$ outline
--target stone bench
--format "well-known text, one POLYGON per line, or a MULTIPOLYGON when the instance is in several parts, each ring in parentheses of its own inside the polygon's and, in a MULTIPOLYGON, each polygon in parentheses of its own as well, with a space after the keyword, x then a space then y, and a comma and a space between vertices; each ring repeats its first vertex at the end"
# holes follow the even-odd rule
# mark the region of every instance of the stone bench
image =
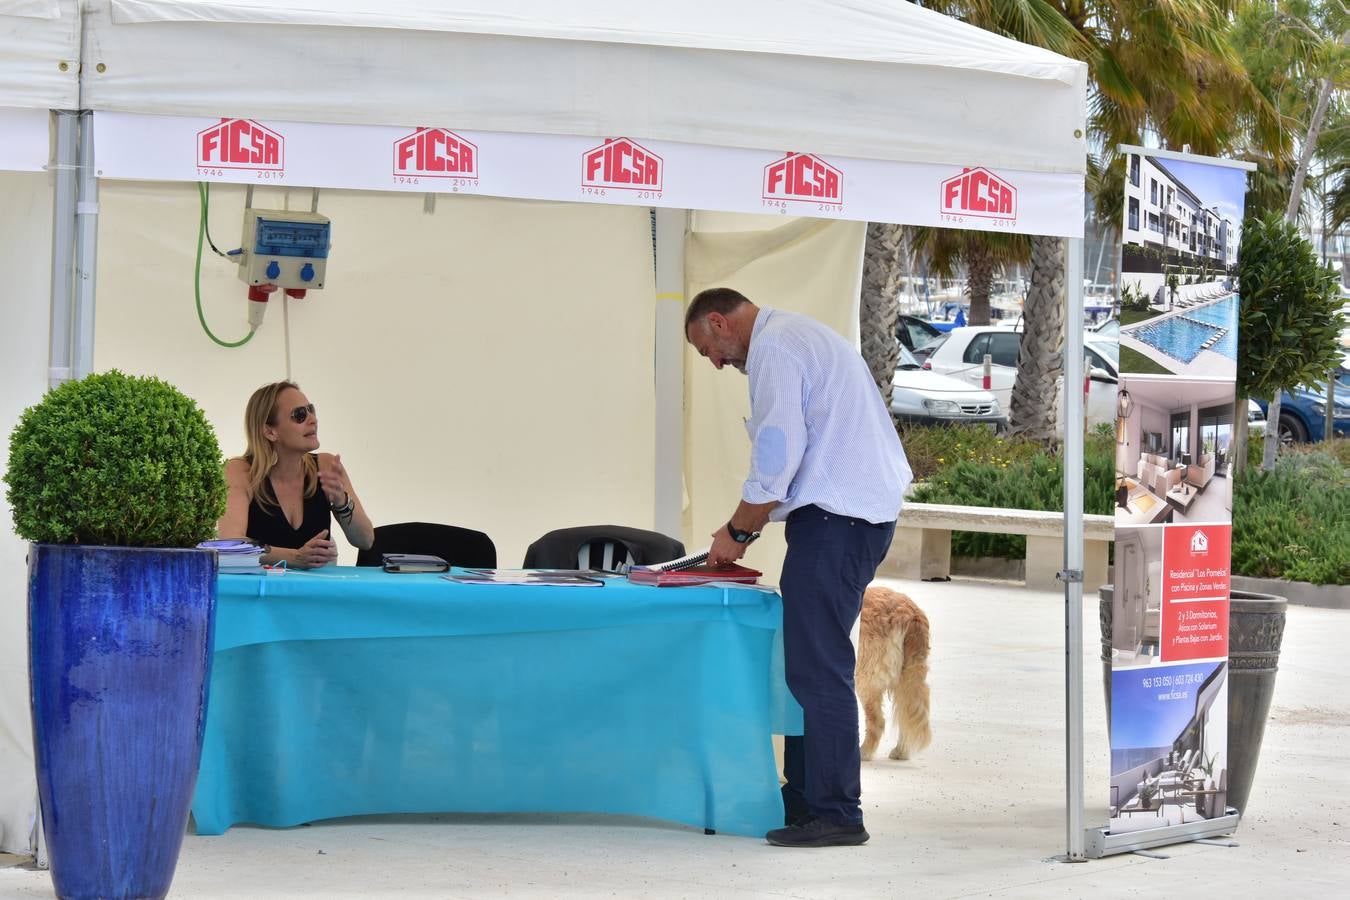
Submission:
MULTIPOLYGON (((1061 586, 1055 574, 1063 568, 1063 513, 906 502, 899 518, 893 544, 878 573, 906 579, 938 580, 950 577, 952 531, 1012 534, 1026 535, 1025 583, 1028 588, 1053 590, 1061 586)), ((1090 591, 1107 582, 1108 545, 1114 538, 1114 517, 1107 515, 1085 515, 1084 590, 1090 591)))

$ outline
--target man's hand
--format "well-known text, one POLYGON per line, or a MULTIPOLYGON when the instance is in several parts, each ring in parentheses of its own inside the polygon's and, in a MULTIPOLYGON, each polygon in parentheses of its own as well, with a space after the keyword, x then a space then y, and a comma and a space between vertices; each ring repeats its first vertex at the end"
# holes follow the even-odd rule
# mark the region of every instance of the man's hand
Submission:
POLYGON ((709 564, 716 566, 728 565, 735 562, 743 557, 748 545, 736 542, 731 536, 725 525, 712 534, 713 541, 709 553, 709 564))
POLYGON ((296 550, 293 567, 304 569, 317 568, 331 563, 335 563, 337 558, 337 551, 336 544, 328 539, 329 533, 326 528, 301 547, 296 550))

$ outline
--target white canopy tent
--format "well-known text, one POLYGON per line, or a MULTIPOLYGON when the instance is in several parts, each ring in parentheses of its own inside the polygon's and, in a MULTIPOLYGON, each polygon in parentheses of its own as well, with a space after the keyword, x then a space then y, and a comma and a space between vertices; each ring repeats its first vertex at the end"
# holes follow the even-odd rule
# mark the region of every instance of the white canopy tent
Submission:
MULTIPOLYGON (((556 5, 539 0, 396 3, 350 0, 298 0, 275 10, 262 0, 85 0, 83 22, 71 30, 74 0, 18 0, 9 4, 83 37, 79 65, 62 70, 50 54, 70 55, 70 43, 53 42, 13 60, 31 67, 36 81, 0 71, 0 86, 21 80, 51 109, 86 110, 76 146, 75 116, 57 114, 57 175, 71 162, 80 172, 80 197, 56 190, 54 270, 80 259, 79 300, 58 282, 53 285, 53 330, 73 332, 75 375, 91 367, 98 177, 168 181, 212 181, 522 197, 656 207, 761 211, 1051 234, 1071 237, 1068 335, 1082 334, 1081 271, 1086 67, 892 0, 696 2, 643 10, 633 25, 631 5, 608 0, 556 5), (456 147, 453 177, 400 174, 396 146, 430 129, 456 147), (585 163, 620 137, 628 171, 643 156, 635 183, 585 163), (54 75, 80 70, 78 98, 54 75)), ((655 526, 679 531, 684 353, 680 314, 686 278, 666 254, 657 260, 655 526)), ((1068 629, 1068 856, 1082 857, 1081 643, 1082 493, 1081 396, 1066 397, 1066 625, 1068 629)), ((658 246, 679 248, 684 218, 658 215, 658 246)), ((0 709, 22 701, 23 685, 11 676, 0 688, 0 709)), ((1066 382, 1082 381, 1081 353, 1066 355, 1066 382)), ((14 736, 0 734, 0 766, 12 759, 14 736)), ((31 812, 0 808, 0 824, 31 812)))

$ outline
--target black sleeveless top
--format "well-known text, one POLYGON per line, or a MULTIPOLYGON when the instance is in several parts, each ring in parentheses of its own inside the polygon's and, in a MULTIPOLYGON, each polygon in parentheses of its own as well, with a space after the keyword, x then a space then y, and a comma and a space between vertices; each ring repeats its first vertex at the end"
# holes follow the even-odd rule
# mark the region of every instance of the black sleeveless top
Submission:
MULTIPOLYGON (((262 506, 256 496, 250 503, 248 511, 247 536, 253 541, 282 548, 298 549, 322 531, 332 529, 329 503, 322 489, 316 487, 314 495, 303 499, 303 516, 299 529, 292 528, 283 510, 277 505, 266 507, 262 506)), ((267 492, 271 500, 276 501, 269 478, 262 484, 262 490, 267 492)))

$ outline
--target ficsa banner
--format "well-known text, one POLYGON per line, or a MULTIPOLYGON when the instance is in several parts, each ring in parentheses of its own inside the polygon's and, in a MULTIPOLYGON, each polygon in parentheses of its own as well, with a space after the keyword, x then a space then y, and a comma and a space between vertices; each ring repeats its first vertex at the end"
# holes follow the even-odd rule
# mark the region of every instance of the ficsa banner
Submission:
POLYGON ((239 118, 211 119, 96 112, 95 153, 100 177, 158 181, 207 181, 426 193, 463 193, 500 197, 806 216, 1079 237, 1083 226, 1066 227, 1062 210, 1082 207, 1082 178, 1071 175, 990 169, 975 159, 947 165, 819 156, 799 147, 756 150, 643 139, 632 135, 584 136, 465 131, 443 122, 404 127, 261 121, 239 118))

